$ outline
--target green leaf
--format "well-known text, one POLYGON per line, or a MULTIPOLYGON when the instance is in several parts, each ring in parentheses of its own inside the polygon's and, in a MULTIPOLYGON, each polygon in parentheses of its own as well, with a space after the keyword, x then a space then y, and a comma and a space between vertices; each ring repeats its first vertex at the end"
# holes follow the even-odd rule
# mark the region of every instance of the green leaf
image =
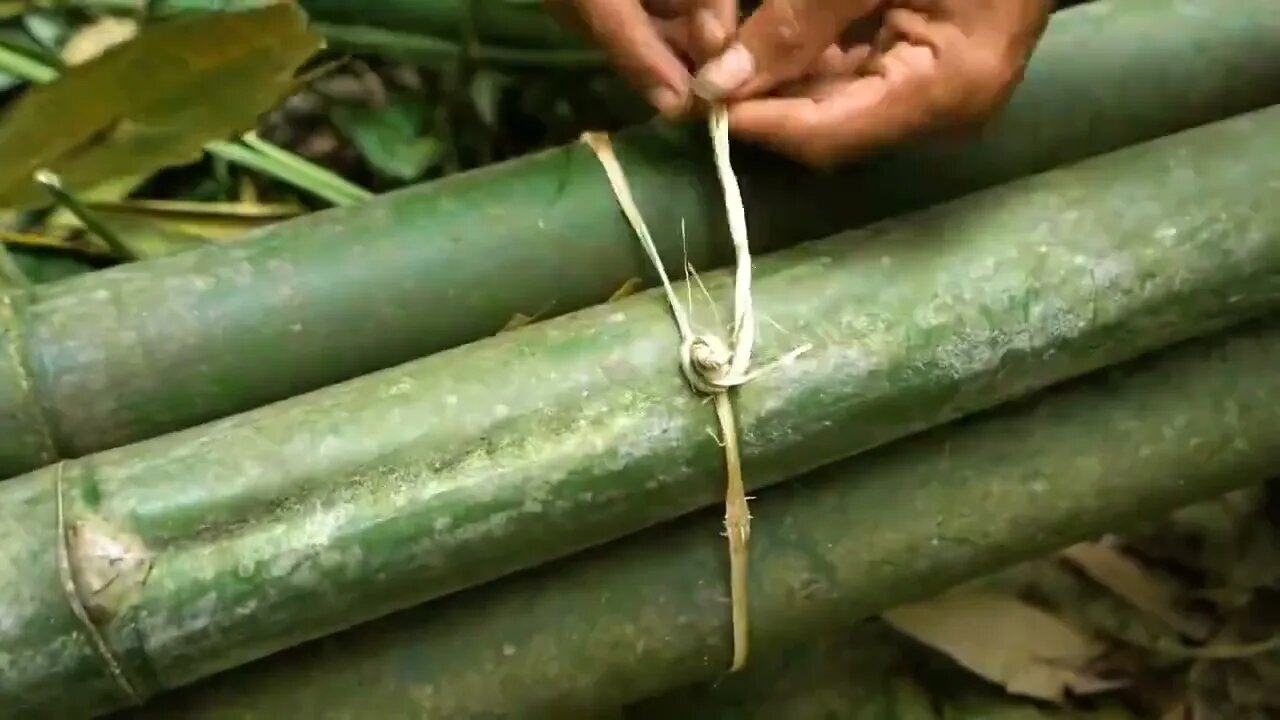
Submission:
POLYGON ((0 27, 0 90, 7 90, 35 79, 47 81, 57 76, 58 71, 54 66, 61 66, 58 56, 50 52, 34 40, 23 29, 12 27, 0 27))
POLYGON ((70 29, 61 14, 53 11, 45 10, 33 10, 23 15, 23 24, 30 37, 44 48, 55 53, 59 51, 69 36, 70 29))
POLYGON ((60 175, 67 190, 76 192, 115 177, 142 173, 195 160, 206 142, 252 127, 260 114, 277 104, 293 87, 293 73, 322 45, 319 37, 307 29, 301 11, 293 4, 277 4, 256 11, 191 16, 147 25, 135 40, 114 47, 92 61, 71 68, 55 82, 29 90, 14 106, 0 127, 0 156, 7 159, 0 171, 0 204, 10 206, 41 205, 47 200, 32 180, 34 171, 45 167, 60 175))
POLYGON ((493 71, 481 69, 473 75, 469 84, 469 92, 476 111, 482 121, 489 127, 495 127, 498 123, 498 108, 504 88, 510 84, 510 78, 503 74, 493 71))
POLYGON ((445 144, 437 137, 421 134, 428 108, 423 100, 412 95, 397 95, 387 106, 379 108, 351 105, 337 106, 331 113, 332 120, 351 141, 370 165, 380 174, 396 180, 413 180, 444 159, 445 144))

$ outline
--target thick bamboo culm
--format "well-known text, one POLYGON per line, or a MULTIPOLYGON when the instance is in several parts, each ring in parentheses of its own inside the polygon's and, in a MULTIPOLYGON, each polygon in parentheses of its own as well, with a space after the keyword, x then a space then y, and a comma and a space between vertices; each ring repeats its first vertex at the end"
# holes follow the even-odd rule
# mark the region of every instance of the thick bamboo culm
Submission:
MULTIPOLYGON (((653 276, 587 147, 574 145, 381 197, 359 207, 324 212, 276 227, 234 247, 212 247, 65 280, 0 299, 0 477, 199 424, 491 335, 518 314, 544 319, 604 301, 635 278, 651 284, 653 276)), ((1227 14, 1216 0, 1103 0, 1057 13, 1010 108, 983 136, 962 144, 903 150, 834 175, 808 172, 746 148, 735 149, 756 253, 820 237, 1068 162, 1280 101, 1280 16, 1271 0, 1236 0, 1227 14)), ((682 268, 683 250, 698 269, 717 267, 729 258, 718 188, 699 126, 678 133, 636 128, 617 137, 618 151, 668 267, 682 268)))

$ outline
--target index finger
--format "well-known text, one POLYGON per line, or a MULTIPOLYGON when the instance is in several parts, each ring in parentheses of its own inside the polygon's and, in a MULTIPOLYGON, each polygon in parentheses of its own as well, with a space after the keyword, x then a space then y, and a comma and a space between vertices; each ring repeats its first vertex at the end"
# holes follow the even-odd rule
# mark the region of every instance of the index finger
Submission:
POLYGON ((873 15, 883 4, 881 0, 766 0, 744 21, 732 46, 698 71, 696 82, 700 93, 709 99, 742 98, 768 91, 777 85, 798 77, 831 45, 840 38, 854 21, 873 15))
POLYGON ((638 0, 560 0, 572 4, 581 22, 591 36, 604 50, 619 73, 646 96, 650 103, 665 115, 678 115, 689 107, 689 72, 655 28, 649 15, 638 0))

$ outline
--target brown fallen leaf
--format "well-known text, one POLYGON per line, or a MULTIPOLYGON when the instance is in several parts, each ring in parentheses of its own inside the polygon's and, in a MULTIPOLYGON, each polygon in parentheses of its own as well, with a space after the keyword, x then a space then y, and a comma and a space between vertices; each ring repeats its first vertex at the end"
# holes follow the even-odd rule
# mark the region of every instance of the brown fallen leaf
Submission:
POLYGON ((631 277, 610 296, 607 302, 613 302, 629 296, 633 294, 642 287, 643 281, 637 277, 631 277))
POLYGON ((520 313, 516 313, 509 320, 499 331, 499 333, 512 331, 528 325, 534 321, 536 317, 520 313))
POLYGON ((1107 649, 1103 643, 1050 613, 1011 596, 987 591, 966 589, 943 595, 928 601, 902 606, 883 614, 881 618, 897 630, 950 657, 965 668, 1003 687, 1010 693, 1054 702, 1064 702, 1067 693, 1091 694, 1121 687, 1124 683, 1095 676, 1088 669, 1107 649))
POLYGON ((1208 619, 1181 609, 1179 601, 1183 594, 1175 583, 1146 569, 1136 560, 1111 545, 1101 542, 1091 541, 1079 543, 1068 548, 1061 553, 1062 557, 1095 581, 1138 609, 1156 618, 1174 630, 1197 641, 1205 641, 1213 630, 1208 619))
POLYGON ((85 204, 88 209, 103 220, 147 220, 175 231, 216 241, 236 240, 250 231, 275 224, 301 214, 305 209, 297 203, 203 202, 175 200, 132 199, 116 202, 90 202, 85 204))
POLYGON ((36 249, 65 251, 92 257, 108 257, 109 253, 103 248, 96 244, 74 242, 66 233, 42 232, 23 232, 0 229, 0 243, 16 247, 24 247, 36 249))
POLYGON ((553 303, 548 303, 545 307, 530 315, 518 312, 514 314, 502 328, 497 333, 507 332, 519 329, 532 323, 544 316, 551 310, 553 303))
POLYGON ((62 59, 69 66, 78 65, 98 57, 109 48, 132 39, 136 36, 138 29, 137 21, 127 18, 108 16, 99 19, 80 28, 68 39, 61 52, 62 59))
POLYGON ((46 168, 60 176, 66 190, 76 193, 111 178, 146 172, 197 159, 206 143, 251 128, 263 112, 278 104, 294 87, 294 72, 323 45, 320 37, 308 29, 302 11, 292 3, 278 3, 255 10, 191 15, 147 24, 133 40, 112 47, 94 59, 72 67, 56 81, 31 88, 13 104, 0 125, 0 206, 21 207, 47 204, 48 198, 31 179, 36 170, 46 168))

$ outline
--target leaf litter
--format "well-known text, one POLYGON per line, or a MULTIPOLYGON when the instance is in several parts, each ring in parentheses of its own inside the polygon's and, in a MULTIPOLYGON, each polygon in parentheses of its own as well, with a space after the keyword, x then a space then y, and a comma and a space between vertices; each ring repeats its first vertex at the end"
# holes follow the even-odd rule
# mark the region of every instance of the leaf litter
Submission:
POLYGON ((900 607, 883 614, 882 621, 1008 693, 1067 707, 1092 697, 1118 697, 1143 717, 1179 720, 1276 717, 1280 710, 1280 483, 1275 482, 1181 510, 1166 520, 1127 533, 1074 545, 1049 558, 1016 566, 929 600, 900 607))

